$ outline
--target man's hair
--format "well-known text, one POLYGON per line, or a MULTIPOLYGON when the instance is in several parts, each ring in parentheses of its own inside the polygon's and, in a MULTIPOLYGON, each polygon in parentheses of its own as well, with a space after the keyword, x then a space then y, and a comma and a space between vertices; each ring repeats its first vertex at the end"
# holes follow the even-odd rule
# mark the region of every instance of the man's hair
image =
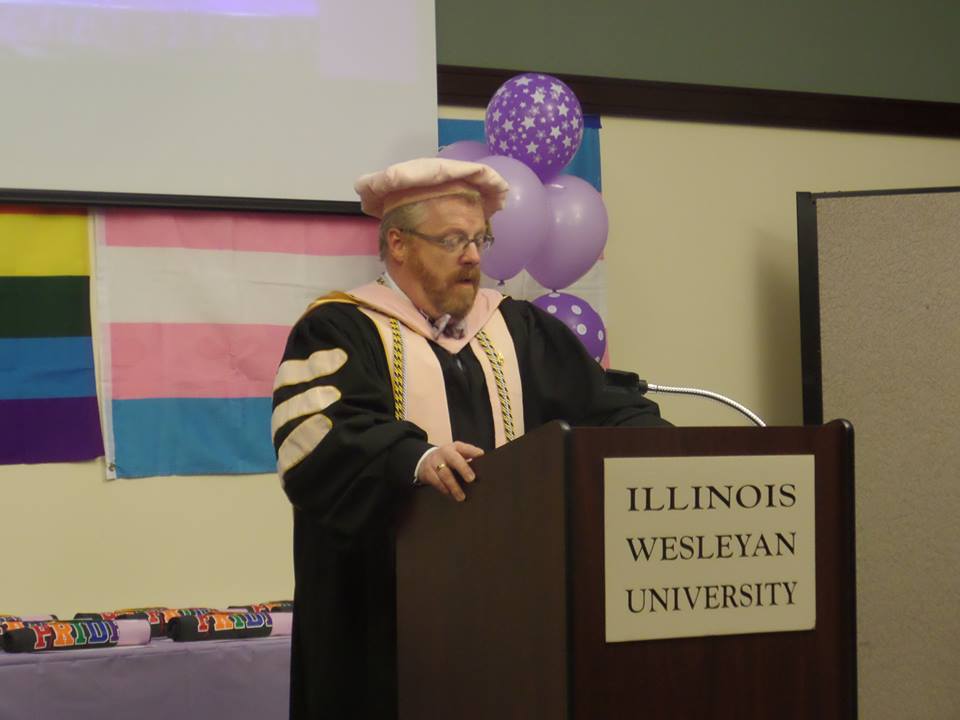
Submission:
MULTIPOLYGON (((416 229, 418 225, 422 223, 428 204, 440 198, 431 198, 396 207, 385 214, 381 221, 379 231, 379 252, 381 261, 385 261, 388 255, 387 236, 389 230, 394 228, 402 230, 411 229, 416 229)), ((472 206, 479 206, 483 202, 479 192, 471 191, 465 191, 446 195, 440 197, 454 197, 462 199, 472 206)))

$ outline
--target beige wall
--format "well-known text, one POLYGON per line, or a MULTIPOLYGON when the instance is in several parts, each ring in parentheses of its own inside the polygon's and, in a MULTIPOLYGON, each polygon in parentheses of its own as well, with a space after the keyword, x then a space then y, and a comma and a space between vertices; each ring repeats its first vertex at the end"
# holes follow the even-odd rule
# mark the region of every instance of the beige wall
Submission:
MULTIPOLYGON (((608 317, 616 364, 633 368, 662 384, 692 384, 728 394, 755 410, 770 424, 802 423, 795 193, 960 185, 960 141, 949 140, 606 118, 601 136, 604 186, 612 233, 608 246, 610 295, 608 317)), ((667 399, 662 402, 665 415, 682 424, 733 424, 742 422, 734 412, 696 399, 667 399)))
MULTIPOLYGON (((777 425, 801 422, 795 192, 960 185, 960 141, 606 118, 601 136, 605 198, 610 215, 608 323, 614 366, 635 369, 652 382, 706 386, 737 398, 777 425)), ((289 597, 292 592, 289 509, 275 477, 270 475, 103 481, 102 461, 82 464, 0 467, 3 508, 0 531, 4 573, 0 582, 0 612, 60 612, 157 603, 177 605, 212 604, 289 597)), ((694 399, 663 398, 664 415, 682 425, 741 424, 739 416, 725 408, 694 399)), ((481 118, 480 110, 443 108, 443 117, 481 118)))
POLYGON ((0 467, 0 483, 4 499, 0 535, 3 559, 0 580, 0 613, 54 613, 67 618, 79 611, 97 611, 147 605, 214 606, 289 598, 293 595, 290 509, 274 476, 194 477, 104 481, 103 459, 90 463, 0 467))

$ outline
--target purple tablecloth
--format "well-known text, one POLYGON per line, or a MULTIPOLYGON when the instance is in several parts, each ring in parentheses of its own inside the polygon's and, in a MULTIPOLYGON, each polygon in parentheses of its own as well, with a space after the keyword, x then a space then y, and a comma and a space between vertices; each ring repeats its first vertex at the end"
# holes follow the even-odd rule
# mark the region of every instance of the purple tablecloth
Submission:
POLYGON ((0 652, 0 720, 96 720, 128 718, 139 720, 215 720, 221 718, 244 720, 285 720, 288 716, 290 636, 254 639, 177 643, 162 638, 144 646, 21 654, 0 652))

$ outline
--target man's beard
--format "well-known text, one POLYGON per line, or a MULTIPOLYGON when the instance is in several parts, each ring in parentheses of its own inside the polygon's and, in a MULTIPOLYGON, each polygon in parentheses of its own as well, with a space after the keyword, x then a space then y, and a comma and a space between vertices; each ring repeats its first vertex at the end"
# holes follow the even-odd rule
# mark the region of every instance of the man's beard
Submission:
POLYGON ((420 283, 424 292, 431 303, 442 314, 450 314, 455 321, 464 318, 472 308, 476 297, 480 279, 480 268, 476 266, 459 268, 448 277, 444 278, 435 272, 424 263, 420 253, 415 253, 410 256, 411 271, 420 283), (459 282, 466 280, 469 284, 459 282))

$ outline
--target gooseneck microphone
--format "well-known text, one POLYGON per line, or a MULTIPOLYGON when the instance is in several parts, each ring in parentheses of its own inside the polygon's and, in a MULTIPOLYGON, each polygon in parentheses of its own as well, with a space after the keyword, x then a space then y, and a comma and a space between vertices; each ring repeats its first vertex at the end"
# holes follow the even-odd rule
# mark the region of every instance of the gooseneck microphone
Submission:
POLYGON ((766 427, 766 423, 755 413, 736 401, 716 392, 697 388, 659 385, 640 380, 641 392, 648 392, 691 395, 704 397, 718 401, 735 409, 747 417, 759 427, 766 427))
POLYGON ((718 393, 704 389, 653 384, 639 378, 637 374, 633 372, 608 369, 605 372, 606 381, 609 386, 644 394, 648 392, 689 395, 704 397, 723 403, 743 414, 759 427, 766 427, 766 423, 756 414, 740 403, 718 393))

